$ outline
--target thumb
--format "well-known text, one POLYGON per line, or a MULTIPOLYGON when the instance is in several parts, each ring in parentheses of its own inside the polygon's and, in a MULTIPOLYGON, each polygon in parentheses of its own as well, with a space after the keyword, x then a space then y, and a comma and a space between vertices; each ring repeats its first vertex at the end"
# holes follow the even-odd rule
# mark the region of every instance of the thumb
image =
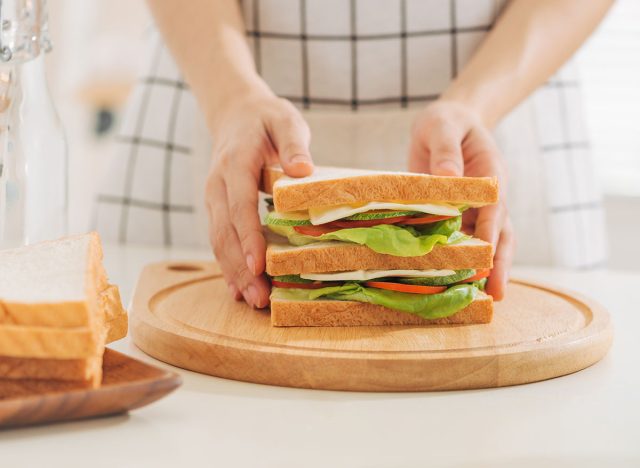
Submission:
POLYGON ((435 175, 450 176, 462 176, 464 165, 461 146, 461 139, 453 132, 442 128, 437 131, 432 133, 427 144, 430 155, 430 173, 435 175))
POLYGON ((278 155, 280 163, 286 175, 293 177, 302 177, 310 175, 313 171, 313 164, 309 149, 310 137, 310 131, 305 121, 300 116, 286 118, 276 123, 272 126, 272 136, 276 151, 278 155))

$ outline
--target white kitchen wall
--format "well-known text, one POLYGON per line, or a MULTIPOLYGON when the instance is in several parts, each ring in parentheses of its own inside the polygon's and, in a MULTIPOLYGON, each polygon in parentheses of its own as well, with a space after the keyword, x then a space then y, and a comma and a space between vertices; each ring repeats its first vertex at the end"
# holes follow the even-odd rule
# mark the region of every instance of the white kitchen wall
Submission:
POLYGON ((130 89, 136 78, 145 42, 144 34, 150 24, 150 20, 144 1, 116 0, 95 0, 87 1, 65 0, 48 1, 51 34, 54 49, 47 57, 50 88, 67 135, 70 163, 70 232, 86 231, 90 223, 92 196, 111 149, 111 134, 97 136, 95 130, 97 111, 103 107, 118 110, 124 103, 130 89))

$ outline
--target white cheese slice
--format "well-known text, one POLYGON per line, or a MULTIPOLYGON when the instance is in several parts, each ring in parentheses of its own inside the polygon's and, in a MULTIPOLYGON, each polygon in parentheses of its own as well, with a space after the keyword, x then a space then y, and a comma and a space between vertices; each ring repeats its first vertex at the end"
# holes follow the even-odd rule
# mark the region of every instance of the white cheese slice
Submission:
POLYGON ((440 277, 454 275, 456 271, 450 270, 438 270, 433 269, 429 270, 364 270, 350 271, 331 273, 310 273, 300 274, 300 278, 317 281, 366 281, 377 278, 390 277, 440 277))
POLYGON ((309 212, 310 220, 313 225, 318 225, 344 218, 348 216, 373 210, 387 210, 410 211, 416 211, 429 214, 448 216, 456 216, 460 215, 459 209, 453 205, 443 204, 419 203, 409 203, 409 204, 389 202, 371 202, 361 206, 343 205, 329 207, 309 208, 309 212))

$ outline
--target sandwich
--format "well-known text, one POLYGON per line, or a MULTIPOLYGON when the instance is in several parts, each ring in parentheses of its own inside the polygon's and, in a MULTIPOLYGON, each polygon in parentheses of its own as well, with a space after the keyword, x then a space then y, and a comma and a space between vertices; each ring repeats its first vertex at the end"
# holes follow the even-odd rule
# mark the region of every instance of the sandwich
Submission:
POLYGON ((101 382, 102 358, 105 344, 126 336, 129 320, 120 300, 118 288, 108 283, 106 273, 102 265, 102 249, 97 234, 92 233, 0 252, 0 361, 0 379, 37 379, 75 382, 87 386, 96 386, 101 382))
POLYGON ((493 256, 492 246, 461 231, 461 215, 467 209, 496 203, 499 197, 496 178, 445 177, 422 174, 385 172, 338 168, 316 167, 312 176, 297 179, 286 177, 280 168, 267 167, 263 175, 263 191, 272 196, 264 221, 267 231, 266 271, 272 282, 271 305, 271 321, 273 326, 345 326, 463 324, 489 323, 493 315, 493 300, 483 290, 492 266, 493 256))

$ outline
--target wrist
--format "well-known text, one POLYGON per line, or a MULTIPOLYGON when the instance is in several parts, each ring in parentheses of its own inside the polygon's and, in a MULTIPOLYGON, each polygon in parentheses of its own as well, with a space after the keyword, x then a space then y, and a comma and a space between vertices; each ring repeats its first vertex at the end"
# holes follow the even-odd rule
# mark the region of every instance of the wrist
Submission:
POLYGON ((275 95, 261 77, 256 75, 251 77, 243 77, 239 79, 226 77, 225 80, 229 85, 222 87, 216 87, 215 83, 212 87, 217 89, 215 95, 208 99, 205 108, 205 117, 210 131, 214 133, 230 114, 235 113, 237 108, 246 106, 247 101, 257 101, 275 98, 275 95))
POLYGON ((489 93, 481 88, 473 88, 468 86, 460 85, 455 82, 442 93, 438 100, 441 102, 453 103, 463 107, 469 112, 475 115, 486 127, 491 128, 495 127, 498 117, 491 111, 497 107, 489 105, 489 101, 486 97, 489 93))

